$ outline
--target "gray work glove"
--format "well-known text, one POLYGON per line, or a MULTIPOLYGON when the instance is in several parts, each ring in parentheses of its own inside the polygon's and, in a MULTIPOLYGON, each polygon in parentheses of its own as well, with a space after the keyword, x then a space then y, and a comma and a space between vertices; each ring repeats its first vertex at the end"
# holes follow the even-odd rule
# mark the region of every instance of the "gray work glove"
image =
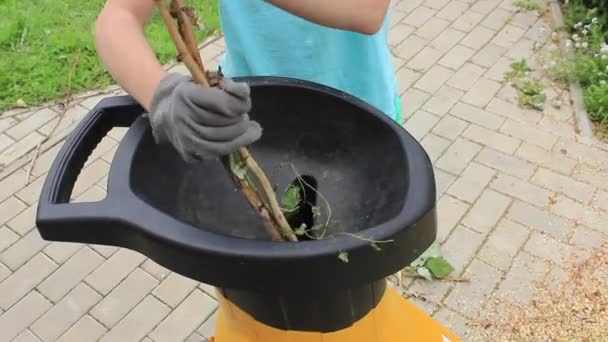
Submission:
POLYGON ((251 109, 250 88, 246 83, 238 83, 228 79, 221 80, 218 88, 203 87, 195 83, 190 77, 175 73, 170 73, 161 80, 152 99, 149 117, 153 135, 157 144, 171 144, 186 162, 223 156, 256 141, 261 137, 262 129, 258 123, 250 120, 248 113, 251 109))

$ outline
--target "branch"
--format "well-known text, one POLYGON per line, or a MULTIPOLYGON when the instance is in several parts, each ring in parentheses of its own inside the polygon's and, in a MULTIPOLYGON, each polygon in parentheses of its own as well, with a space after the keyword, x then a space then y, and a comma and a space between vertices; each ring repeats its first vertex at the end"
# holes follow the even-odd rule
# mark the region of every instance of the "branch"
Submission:
POLYGON ((183 6, 181 0, 172 0, 171 6, 174 13, 178 20, 178 25, 179 31, 181 35, 184 40, 186 46, 190 52, 190 55, 199 66, 201 70, 205 70, 203 62, 200 56, 197 45, 196 40, 194 36, 190 17, 184 12, 183 6))

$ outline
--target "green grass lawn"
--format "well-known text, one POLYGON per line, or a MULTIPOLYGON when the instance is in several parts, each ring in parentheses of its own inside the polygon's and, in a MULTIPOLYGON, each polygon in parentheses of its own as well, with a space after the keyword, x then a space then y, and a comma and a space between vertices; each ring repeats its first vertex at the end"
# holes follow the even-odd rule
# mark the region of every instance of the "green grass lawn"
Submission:
MULTIPOLYGON (((93 29, 95 20, 104 4, 105 0, 0 0, 0 64, 0 112, 14 107, 19 98, 31 106, 46 101, 62 98, 67 90, 67 78, 75 56, 80 50, 80 59, 72 79, 72 89, 73 93, 85 90, 98 89, 111 84, 112 80, 99 61, 96 52, 93 39, 93 29)), ((146 35, 162 64, 175 57, 175 50, 163 23, 156 13, 147 28, 146 35)), ((185 0, 186 4, 194 7, 206 26, 205 31, 198 34, 199 40, 219 28, 217 0, 185 0)))

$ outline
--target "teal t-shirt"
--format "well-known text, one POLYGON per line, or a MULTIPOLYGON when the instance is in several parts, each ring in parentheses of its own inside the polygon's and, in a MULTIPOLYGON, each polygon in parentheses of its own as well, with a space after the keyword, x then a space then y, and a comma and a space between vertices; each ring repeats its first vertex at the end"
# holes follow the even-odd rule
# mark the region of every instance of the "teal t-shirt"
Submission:
POLYGON ((391 57, 387 44, 389 25, 387 16, 380 31, 373 35, 365 35, 348 31, 329 28, 307 21, 261 0, 220 0, 220 18, 227 49, 220 64, 226 77, 255 76, 278 76, 295 78, 318 83, 341 90, 363 100, 401 123, 401 111, 396 80, 391 57))

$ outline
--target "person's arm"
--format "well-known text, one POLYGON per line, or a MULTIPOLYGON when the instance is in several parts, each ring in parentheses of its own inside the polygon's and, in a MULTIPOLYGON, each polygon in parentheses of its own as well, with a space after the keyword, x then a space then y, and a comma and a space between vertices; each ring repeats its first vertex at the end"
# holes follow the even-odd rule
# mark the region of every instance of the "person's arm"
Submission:
POLYGON ((369 35, 374 34, 381 28, 391 0, 285 0, 264 0, 273 5, 293 14, 307 20, 324 26, 356 32, 369 35))
POLYGON ((95 28, 95 42, 99 57, 115 80, 119 84, 145 108, 149 110, 154 92, 160 81, 166 74, 146 40, 144 33, 145 25, 156 8, 153 0, 108 0, 98 17, 95 28))

